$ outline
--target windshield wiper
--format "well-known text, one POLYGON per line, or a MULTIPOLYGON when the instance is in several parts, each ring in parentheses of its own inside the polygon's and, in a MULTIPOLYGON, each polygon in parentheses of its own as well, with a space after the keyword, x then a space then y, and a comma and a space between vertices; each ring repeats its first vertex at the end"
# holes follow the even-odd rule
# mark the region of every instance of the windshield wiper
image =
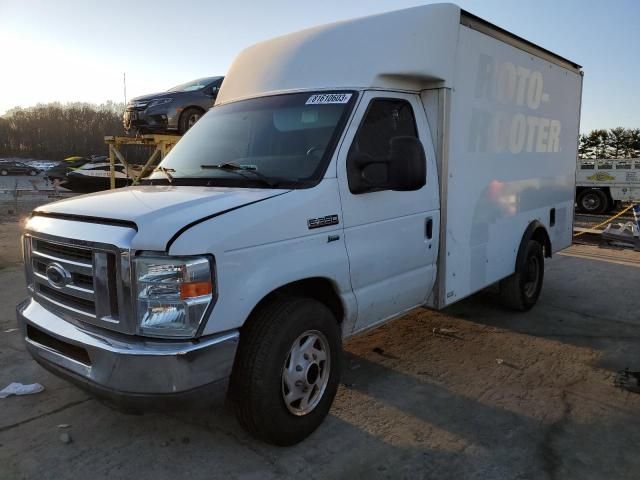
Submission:
POLYGON ((201 165, 201 169, 214 169, 235 172, 244 177, 245 178, 250 179, 240 172, 245 172, 253 174, 255 177, 263 183, 273 188, 277 187, 278 183, 261 173, 257 171, 255 167, 248 166, 244 165, 240 165, 235 163, 230 162, 226 162, 221 164, 207 164, 201 165))
POLYGON ((175 169, 171 168, 161 167, 163 166, 158 166, 152 171, 154 172, 158 171, 164 174, 169 182, 169 183, 173 183, 173 178, 172 173, 175 173, 175 169))

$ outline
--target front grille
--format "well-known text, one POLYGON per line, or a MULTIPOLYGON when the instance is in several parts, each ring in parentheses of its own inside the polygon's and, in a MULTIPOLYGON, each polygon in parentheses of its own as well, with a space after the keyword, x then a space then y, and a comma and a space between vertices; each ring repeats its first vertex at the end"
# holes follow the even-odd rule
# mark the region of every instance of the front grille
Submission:
MULTIPOLYGON (((76 272, 72 272, 71 274, 74 285, 86 289, 93 290, 94 287, 93 282, 93 276, 80 273, 76 272)), ((42 276, 46 276, 46 269, 49 263, 44 259, 37 258, 33 260, 33 265, 34 271, 42 276)))
POLYGON ((120 288, 118 280, 120 273, 119 263, 120 257, 119 250, 115 247, 104 246, 100 248, 96 247, 66 243, 62 240, 26 236, 25 241, 25 262, 28 268, 29 281, 35 298, 48 308, 62 313, 65 318, 76 320, 128 333, 126 322, 121 322, 120 314, 124 299, 124 289, 120 288))
POLYGON ((78 311, 90 316, 95 317, 95 302, 91 300, 87 300, 70 294, 61 292, 61 291, 42 284, 38 287, 40 295, 51 301, 57 302, 61 306, 66 307, 74 311, 78 311))
POLYGON ((55 257, 72 261, 86 262, 86 263, 91 264, 92 260, 92 251, 88 249, 73 247, 37 239, 34 239, 34 250, 55 257))

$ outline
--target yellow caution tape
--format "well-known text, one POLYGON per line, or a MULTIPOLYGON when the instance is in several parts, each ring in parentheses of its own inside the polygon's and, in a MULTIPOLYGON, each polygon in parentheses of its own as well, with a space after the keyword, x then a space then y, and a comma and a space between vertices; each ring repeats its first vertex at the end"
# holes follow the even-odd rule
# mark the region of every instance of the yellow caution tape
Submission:
MULTIPOLYGON (((634 207, 634 204, 632 204, 627 207, 615 215, 611 217, 597 225, 589 228, 591 229, 596 229, 603 226, 604 225, 621 216, 634 207)), ((583 231, 575 234, 572 236, 577 237, 586 233, 588 233, 587 231, 583 231)))

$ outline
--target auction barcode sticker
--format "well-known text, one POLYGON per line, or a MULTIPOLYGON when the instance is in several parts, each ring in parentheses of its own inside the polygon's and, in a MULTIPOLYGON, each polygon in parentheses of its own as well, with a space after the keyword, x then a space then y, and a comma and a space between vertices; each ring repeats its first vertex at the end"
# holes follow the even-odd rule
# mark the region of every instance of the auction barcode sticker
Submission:
POLYGON ((352 95, 351 93, 333 93, 329 94, 317 94, 313 95, 306 101, 305 105, 335 104, 343 104, 348 102, 352 95))

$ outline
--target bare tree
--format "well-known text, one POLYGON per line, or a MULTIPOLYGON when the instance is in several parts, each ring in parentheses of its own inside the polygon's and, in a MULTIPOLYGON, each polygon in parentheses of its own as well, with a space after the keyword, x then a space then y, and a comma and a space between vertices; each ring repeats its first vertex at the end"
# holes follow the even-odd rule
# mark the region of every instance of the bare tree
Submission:
POLYGON ((87 155, 105 152, 104 135, 123 135, 121 115, 123 105, 109 102, 101 105, 81 103, 62 104, 58 103, 42 104, 28 108, 14 108, 0 118, 0 156, 5 155, 34 158, 59 159, 72 155, 87 155))

